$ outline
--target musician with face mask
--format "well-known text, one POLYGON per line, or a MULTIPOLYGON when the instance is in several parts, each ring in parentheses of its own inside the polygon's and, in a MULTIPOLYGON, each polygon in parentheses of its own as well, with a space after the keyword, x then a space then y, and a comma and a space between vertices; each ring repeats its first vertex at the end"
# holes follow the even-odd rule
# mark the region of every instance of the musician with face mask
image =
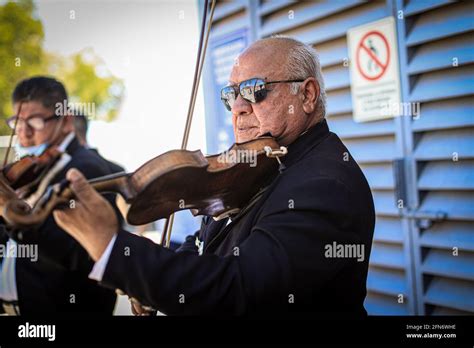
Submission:
MULTIPOLYGON (((21 238, 16 240, 9 239, 10 233, 4 228, 0 229, 0 245, 5 252, 0 254, 0 310, 13 315, 21 315, 53 313, 94 313, 112 314, 116 297, 113 291, 101 287, 87 277, 93 264, 86 252, 76 241, 61 230, 51 215, 39 229, 21 231, 21 238)), ((57 146, 61 154, 41 177, 33 192, 24 198, 33 207, 49 185, 63 180, 68 169, 79 168, 89 179, 113 173, 109 165, 96 153, 87 149, 80 144, 74 132, 74 117, 58 106, 67 105, 67 94, 63 85, 55 79, 46 77, 35 77, 21 81, 15 88, 12 98, 15 115, 7 120, 8 125, 15 130, 17 141, 15 147, 16 159, 26 156, 39 156, 50 146, 57 146)), ((114 196, 107 199, 114 205, 114 196)))

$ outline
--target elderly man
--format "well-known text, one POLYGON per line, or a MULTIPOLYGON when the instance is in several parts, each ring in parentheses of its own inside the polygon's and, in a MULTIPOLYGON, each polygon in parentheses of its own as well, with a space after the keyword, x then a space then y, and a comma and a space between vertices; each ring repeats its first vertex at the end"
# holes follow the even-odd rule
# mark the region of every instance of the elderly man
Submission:
POLYGON ((222 89, 221 98, 231 112, 236 142, 243 142, 269 133, 288 149, 288 154, 283 158, 284 170, 276 176, 262 196, 242 214, 218 222, 205 218, 201 230, 189 238, 176 253, 140 237, 121 231, 110 206, 84 179, 78 171, 69 171, 68 176, 80 202, 74 209, 55 212, 55 218, 62 227, 82 244, 96 262, 90 277, 109 287, 120 289, 143 304, 157 309, 167 314, 220 314, 243 315, 338 313, 366 315, 363 303, 366 293, 366 280, 374 223, 374 210, 371 192, 362 172, 338 137, 329 131, 325 118, 326 95, 316 51, 302 43, 288 38, 271 38, 257 41, 241 54, 232 70, 228 87, 222 89))

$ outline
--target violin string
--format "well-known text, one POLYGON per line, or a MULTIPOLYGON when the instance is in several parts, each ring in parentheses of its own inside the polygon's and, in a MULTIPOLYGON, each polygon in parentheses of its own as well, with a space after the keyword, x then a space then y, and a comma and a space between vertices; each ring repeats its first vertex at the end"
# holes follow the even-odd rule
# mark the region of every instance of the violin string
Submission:
POLYGON ((9 142, 9 144, 6 151, 4 159, 3 166, 4 167, 7 165, 8 159, 11 149, 14 135, 16 134, 16 130, 19 118, 19 114, 20 114, 23 102, 21 101, 20 100, 18 112, 15 121, 14 126, 10 135, 9 142))
MULTIPOLYGON (((192 91, 186 121, 181 147, 184 151, 187 147, 194 109, 202 70, 210 32, 216 3, 216 0, 212 0, 210 14, 206 33, 207 14, 209 5, 208 0, 205 0, 200 36, 198 47, 198 51, 194 75, 192 91)), ((169 248, 174 219, 174 214, 170 214, 170 218, 166 219, 161 238, 161 245, 169 248)))

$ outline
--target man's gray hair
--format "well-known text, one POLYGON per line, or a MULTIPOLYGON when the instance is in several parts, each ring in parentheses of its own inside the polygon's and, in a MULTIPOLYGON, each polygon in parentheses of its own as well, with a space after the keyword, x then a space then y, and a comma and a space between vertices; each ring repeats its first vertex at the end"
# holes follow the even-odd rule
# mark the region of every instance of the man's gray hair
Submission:
MULTIPOLYGON (((287 66, 288 79, 305 79, 309 77, 314 77, 319 84, 320 94, 317 104, 317 115, 323 119, 326 115, 327 98, 326 94, 324 80, 322 75, 320 62, 318 54, 314 48, 295 39, 285 36, 278 35, 270 37, 273 39, 289 41, 293 46, 288 55, 287 66)), ((301 83, 291 83, 291 94, 297 94, 301 83)))

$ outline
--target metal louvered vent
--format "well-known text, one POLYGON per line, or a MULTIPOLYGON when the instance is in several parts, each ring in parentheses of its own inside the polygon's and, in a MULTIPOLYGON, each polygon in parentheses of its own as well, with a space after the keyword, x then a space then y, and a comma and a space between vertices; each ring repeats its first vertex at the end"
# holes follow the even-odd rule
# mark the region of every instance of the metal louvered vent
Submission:
POLYGON ((474 38, 472 34, 474 27, 474 2, 449 3, 445 1, 417 2, 408 2, 403 10, 406 18, 399 34, 405 43, 407 62, 402 72, 406 75, 407 86, 406 97, 410 102, 420 103, 420 117, 412 120, 409 127, 412 133, 412 153, 416 179, 412 189, 416 194, 414 207, 416 214, 446 213, 444 221, 424 224, 417 220, 413 227, 413 261, 417 294, 417 314, 461 314, 474 312, 474 157, 474 103, 472 97, 474 90, 474 38))

